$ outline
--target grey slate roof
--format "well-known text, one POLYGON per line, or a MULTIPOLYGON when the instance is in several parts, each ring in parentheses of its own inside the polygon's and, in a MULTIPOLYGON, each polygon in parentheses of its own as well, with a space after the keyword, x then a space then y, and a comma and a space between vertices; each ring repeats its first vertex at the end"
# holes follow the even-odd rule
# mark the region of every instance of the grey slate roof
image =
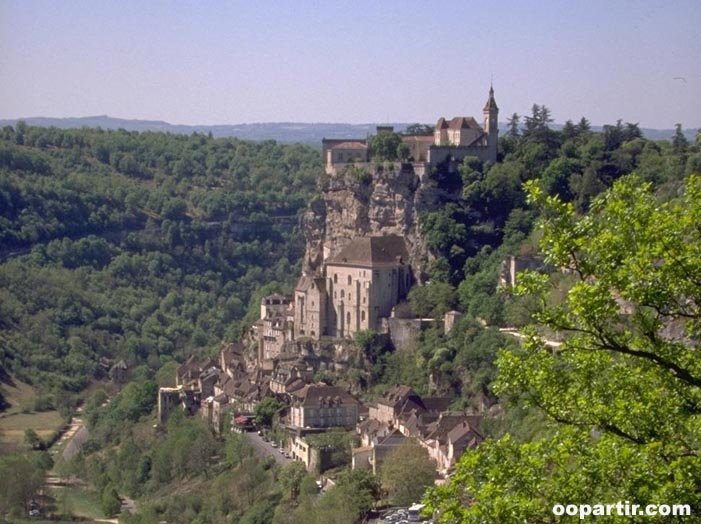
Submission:
POLYGON ((408 262, 408 253, 405 241, 402 237, 394 235, 355 238, 350 242, 335 256, 331 257, 326 261, 326 265, 341 265, 367 267, 371 268, 383 266, 400 265, 408 262))

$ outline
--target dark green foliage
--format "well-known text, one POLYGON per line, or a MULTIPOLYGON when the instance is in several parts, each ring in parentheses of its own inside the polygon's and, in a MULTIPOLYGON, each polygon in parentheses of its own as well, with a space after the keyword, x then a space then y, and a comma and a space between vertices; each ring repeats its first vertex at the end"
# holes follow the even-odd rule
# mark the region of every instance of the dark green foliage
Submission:
POLYGON ((438 319, 442 319, 444 314, 454 308, 456 303, 455 290, 451 285, 445 282, 431 282, 424 286, 415 286, 410 292, 408 298, 409 303, 414 314, 419 317, 429 317, 438 319))
POLYGON ((271 428, 274 418, 282 408, 284 406, 278 401, 269 397, 264 399, 258 404, 256 405, 255 412, 255 417, 256 425, 263 427, 271 428))
POLYGON ((106 369, 98 364, 101 357, 126 360, 130 367, 146 362, 154 370, 171 357, 181 359, 194 350, 204 351, 243 332, 250 319, 242 320, 252 295, 266 282, 288 284, 304 246, 295 228, 297 214, 310 200, 320 168, 318 151, 298 145, 285 146, 270 142, 251 143, 238 140, 119 131, 46 129, 17 125, 17 129, 5 128, 0 135, 0 262, 0 326, 4 342, 1 365, 11 372, 45 390, 51 406, 58 390, 81 391, 92 379, 106 378, 106 369))
POLYGON ((430 125, 424 124, 415 123, 408 126, 405 131, 406 134, 429 135, 433 134, 435 127, 430 125))
POLYGON ((383 489, 387 492, 390 502, 397 506, 408 506, 420 499, 427 487, 432 486, 435 476, 435 464, 430 458, 426 449, 414 440, 407 439, 407 442, 400 445, 386 456, 380 467, 380 476, 383 489))
POLYGON ((118 514, 121 508, 121 502, 119 498, 118 494, 114 488, 108 484, 103 491, 101 497, 101 507, 106 516, 111 516, 118 514))
POLYGON ((380 161, 391 161, 399 159, 404 154, 409 152, 400 147, 402 144, 401 134, 390 132, 381 132, 369 138, 369 144, 373 160, 380 161))
POLYGON ((4 515, 8 514, 25 516, 28 510, 30 501, 35 499, 44 482, 44 476, 53 464, 47 452, 32 452, 25 454, 7 454, 0 457, 0 509, 4 515))

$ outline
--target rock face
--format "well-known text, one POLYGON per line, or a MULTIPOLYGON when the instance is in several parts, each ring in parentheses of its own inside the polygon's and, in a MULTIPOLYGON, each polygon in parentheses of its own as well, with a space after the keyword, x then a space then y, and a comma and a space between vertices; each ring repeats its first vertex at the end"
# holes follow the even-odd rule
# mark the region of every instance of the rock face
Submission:
POLYGON ((306 250, 303 268, 309 274, 317 272, 325 259, 338 253, 351 239, 362 236, 398 235, 405 238, 414 275, 421 281, 425 278, 426 267, 431 257, 420 234, 419 213, 432 209, 430 202, 436 200, 429 196, 432 191, 426 185, 422 172, 418 172, 411 163, 365 163, 361 166, 350 165, 325 174, 321 181, 322 196, 312 203, 301 219, 306 242, 306 250))

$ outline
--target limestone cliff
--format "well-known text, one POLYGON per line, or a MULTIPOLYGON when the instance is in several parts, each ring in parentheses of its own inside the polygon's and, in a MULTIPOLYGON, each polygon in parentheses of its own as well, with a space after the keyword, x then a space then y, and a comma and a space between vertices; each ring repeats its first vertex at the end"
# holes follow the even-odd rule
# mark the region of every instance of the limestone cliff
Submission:
POLYGON ((321 181, 321 197, 311 204, 309 210, 302 216, 302 225, 306 242, 306 250, 303 268, 308 274, 318 271, 325 259, 336 254, 352 239, 359 236, 372 236, 392 234, 402 236, 406 239, 410 255, 410 263, 417 279, 423 281, 428 263, 431 257, 420 234, 419 215, 421 211, 431 210, 436 200, 433 190, 424 181, 423 172, 415 169, 413 164, 389 163, 365 163, 360 166, 350 166, 332 170, 324 175, 321 181))

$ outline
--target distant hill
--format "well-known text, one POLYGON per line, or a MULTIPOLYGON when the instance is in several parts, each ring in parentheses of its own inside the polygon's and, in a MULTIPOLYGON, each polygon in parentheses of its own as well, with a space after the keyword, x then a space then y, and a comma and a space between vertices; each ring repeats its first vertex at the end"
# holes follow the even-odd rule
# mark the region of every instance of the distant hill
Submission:
MULTIPOLYGON (((154 131, 178 134, 211 133, 215 137, 234 137, 251 140, 274 140, 287 143, 296 143, 319 144, 323 138, 361 138, 375 132, 376 125, 391 125, 398 131, 403 131, 411 123, 394 123, 386 124, 304 123, 282 122, 222 125, 181 125, 155 120, 123 119, 103 115, 97 116, 62 118, 34 117, 18 119, 0 119, 0 126, 15 125, 18 120, 24 120, 28 125, 46 127, 68 128, 95 127, 106 129, 125 129, 131 131, 154 131)), ((675 129, 656 129, 640 128, 646 137, 653 140, 671 139, 675 129)), ((695 141, 698 129, 685 129, 685 134, 690 141, 695 141)), ((499 126, 502 133, 506 131, 506 124, 501 122, 499 126)), ((600 131, 602 126, 592 126, 593 130, 600 131)), ((553 129, 560 129, 561 125, 553 124, 553 129)))

